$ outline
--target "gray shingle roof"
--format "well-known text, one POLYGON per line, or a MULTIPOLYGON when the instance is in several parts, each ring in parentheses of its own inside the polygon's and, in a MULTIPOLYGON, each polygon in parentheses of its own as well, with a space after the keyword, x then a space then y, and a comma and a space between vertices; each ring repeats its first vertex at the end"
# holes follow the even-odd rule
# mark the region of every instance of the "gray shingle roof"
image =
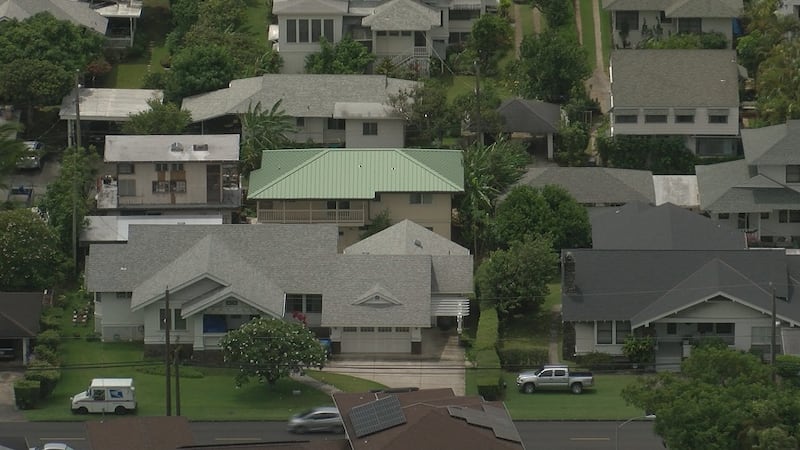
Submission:
POLYGON ((602 0, 602 7, 607 10, 614 11, 620 10, 629 11, 665 11, 667 17, 712 18, 731 18, 738 17, 741 12, 743 5, 742 0, 602 0))
POLYGON ((47 12, 53 15, 56 19, 69 21, 73 23, 93 30, 101 34, 106 34, 108 20, 89 7, 88 3, 66 0, 0 0, 0 18, 16 19, 22 21, 38 13, 47 12))
POLYGON ((411 90, 418 82, 385 77, 380 75, 330 75, 308 74, 269 74, 259 77, 233 80, 228 88, 185 98, 181 107, 191 112, 192 121, 201 121, 226 115, 243 113, 260 102, 262 109, 269 110, 277 101, 282 100, 281 107, 287 115, 295 117, 335 117, 334 112, 336 103, 357 103, 383 105, 388 103, 389 97, 403 90, 411 90))
POLYGON ((747 248, 745 234, 725 224, 719 223, 699 214, 668 203, 656 207, 641 203, 630 203, 591 217, 592 231, 592 245, 593 249, 680 250, 738 250, 747 248))
POLYGON ((526 132, 534 135, 538 134, 557 133, 561 117, 561 110, 560 105, 533 100, 516 98, 506 100, 498 107, 497 111, 504 119, 504 126, 503 128, 505 132, 526 132))
POLYGON ((601 203, 622 204, 632 202, 654 203, 655 196, 652 172, 641 170, 607 168, 599 167, 530 167, 518 184, 536 187, 542 187, 546 185, 558 185, 565 189, 580 203, 588 204, 601 203))
POLYGON ((612 85, 611 89, 615 108, 662 107, 696 107, 739 108, 738 85, 739 72, 735 52, 731 50, 662 50, 618 50, 613 52, 611 57, 612 85))
POLYGON ((741 134, 745 157, 750 164, 757 165, 777 165, 800 164, 800 154, 797 150, 797 144, 800 140, 800 120, 789 120, 787 123, 754 129, 742 129, 741 134))
POLYGON ((695 166, 695 169, 700 197, 700 209, 708 211, 714 211, 709 208, 729 190, 733 186, 746 181, 750 179, 750 174, 746 160, 737 160, 716 164, 695 166))
POLYGON ((571 253, 575 261, 575 294, 562 294, 562 316, 565 321, 632 320, 636 327, 714 296, 716 292, 768 314, 771 307, 770 281, 774 285, 778 296, 789 296, 789 302, 778 302, 778 316, 795 323, 800 322, 800 295, 788 287, 796 273, 790 271, 788 261, 799 256, 787 256, 783 249, 769 250, 693 251, 677 250, 564 250, 571 253))
POLYGON ((40 321, 42 309, 43 297, 43 292, 0 292, 0 338, 27 338, 34 337, 40 332, 40 321))
POLYGON ((291 14, 309 15, 318 14, 336 14, 341 15, 348 12, 348 0, 273 0, 272 10, 272 14, 276 16, 291 14))
POLYGON ((429 31, 432 27, 441 25, 441 17, 439 12, 413 0, 391 0, 376 7, 371 14, 362 19, 362 26, 369 27, 374 31, 429 31))

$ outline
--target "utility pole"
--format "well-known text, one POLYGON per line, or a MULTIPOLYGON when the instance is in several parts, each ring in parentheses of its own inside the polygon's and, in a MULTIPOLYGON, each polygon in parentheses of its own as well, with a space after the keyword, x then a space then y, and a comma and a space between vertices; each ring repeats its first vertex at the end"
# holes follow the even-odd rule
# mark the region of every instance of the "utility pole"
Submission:
POLYGON ((74 271, 76 276, 80 273, 78 267, 77 244, 77 206, 78 188, 77 184, 78 168, 78 153, 81 148, 80 113, 80 71, 76 69, 75 80, 75 94, 76 130, 76 147, 74 148, 72 182, 73 180, 72 193, 72 247, 74 271))
POLYGON ((180 346, 176 346, 174 353, 175 379, 175 410, 176 416, 181 416, 181 407, 180 384, 180 346))
POLYGON ((484 143, 482 129, 481 113, 480 94, 480 59, 474 61, 476 80, 475 95, 476 93, 476 115, 477 137, 478 142, 481 146, 484 143))
POLYGON ((171 416, 171 373, 170 369, 171 363, 170 336, 171 320, 171 313, 169 305, 169 290, 167 286, 165 293, 165 322, 164 326, 165 332, 165 362, 166 396, 166 416, 171 416))

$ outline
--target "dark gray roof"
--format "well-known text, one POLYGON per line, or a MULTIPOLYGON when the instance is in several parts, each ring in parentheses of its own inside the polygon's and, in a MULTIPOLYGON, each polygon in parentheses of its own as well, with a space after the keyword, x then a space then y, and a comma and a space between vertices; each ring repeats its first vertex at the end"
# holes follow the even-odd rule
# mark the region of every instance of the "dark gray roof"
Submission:
POLYGON ((729 50, 683 50, 661 49, 659 50, 618 50, 613 52, 611 58, 611 68, 613 76, 612 93, 615 108, 662 107, 704 107, 739 108, 738 84, 739 72, 735 51, 729 50))
POLYGON ((92 9, 88 3, 68 0, 0 0, 0 18, 15 19, 21 21, 41 12, 47 12, 59 20, 69 21, 105 35, 108 20, 92 9))
POLYGON ((654 203, 655 197, 652 172, 643 170, 621 169, 597 167, 529 167, 527 171, 518 184, 536 187, 542 187, 546 185, 558 185, 567 190, 579 203, 586 204, 608 203, 613 204, 622 204, 632 202, 654 203))
POLYGON ((441 16, 439 12, 421 3, 411 0, 389 0, 388 2, 381 4, 374 9, 372 13, 362 19, 362 26, 369 27, 374 31, 401 31, 405 30, 428 31, 433 27, 441 25, 441 16))
POLYGON ((745 159, 717 164, 696 166, 701 209, 715 213, 764 212, 771 212, 777 209, 794 209, 800 202, 800 193, 764 175, 752 175, 754 169, 745 159))
POLYGON ((562 316, 565 321, 630 320, 636 328, 698 303, 721 296, 740 303, 767 314, 771 311, 771 283, 775 288, 777 296, 790 298, 785 302, 778 302, 777 316, 794 324, 800 323, 800 297, 795 286, 797 277, 796 262, 800 257, 787 255, 783 249, 736 250, 722 251, 656 250, 577 250, 564 250, 562 254, 570 253, 575 260, 575 294, 562 293, 562 316))
POLYGON ((699 214, 668 203, 657 206, 640 203, 631 203, 591 216, 592 234, 592 245, 593 249, 670 250, 739 250, 747 248, 745 234, 725 224, 719 223, 699 214))
POLYGON ((556 133, 559 127, 561 116, 561 112, 560 105, 534 100, 530 100, 518 98, 506 100, 499 106, 497 110, 504 120, 504 126, 503 130, 506 132, 525 132, 535 135, 539 134, 556 133))
POLYGON ((750 173, 746 160, 737 160, 722 163, 706 165, 699 165, 695 166, 700 200, 700 209, 708 211, 716 211, 711 207, 731 188, 750 179, 750 173))
POLYGON ((800 140, 800 120, 791 120, 787 123, 754 129, 742 129, 741 133, 744 152, 748 163, 755 165, 777 165, 800 164, 800 154, 797 150, 797 145, 800 140))
POLYGON ((742 0, 602 0, 603 8, 611 11, 622 10, 649 11, 665 11, 667 17, 731 18, 738 17, 743 7, 742 0))
POLYGON ((0 338, 15 338, 34 337, 40 332, 40 321, 42 309, 43 296, 43 292, 0 292, 0 338))

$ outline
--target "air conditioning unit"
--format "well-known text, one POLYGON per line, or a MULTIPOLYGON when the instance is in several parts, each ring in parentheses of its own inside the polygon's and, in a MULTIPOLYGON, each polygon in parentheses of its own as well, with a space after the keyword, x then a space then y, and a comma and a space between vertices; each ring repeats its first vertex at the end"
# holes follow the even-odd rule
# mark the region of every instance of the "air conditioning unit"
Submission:
POLYGON ((182 152, 184 149, 182 144, 178 142, 173 142, 170 147, 170 151, 175 152, 182 152))
POLYGON ((193 144, 193 151, 208 151, 208 144, 193 144))

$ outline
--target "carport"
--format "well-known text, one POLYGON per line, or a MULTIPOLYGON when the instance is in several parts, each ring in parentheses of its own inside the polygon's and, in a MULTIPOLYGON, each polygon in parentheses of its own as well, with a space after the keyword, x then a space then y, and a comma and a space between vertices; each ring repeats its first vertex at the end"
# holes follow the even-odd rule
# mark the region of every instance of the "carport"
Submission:
POLYGON ((0 292, 0 346, 7 346, 13 349, 13 357, 15 361, 21 361, 24 365, 28 364, 31 349, 31 340, 36 338, 40 331, 40 318, 47 291, 43 292, 0 292))
POLYGON ((560 106, 556 104, 518 98, 505 100, 496 110, 504 120, 503 131, 509 134, 520 134, 530 137, 545 136, 547 141, 547 160, 554 160, 554 136, 558 131, 562 115, 560 106))

